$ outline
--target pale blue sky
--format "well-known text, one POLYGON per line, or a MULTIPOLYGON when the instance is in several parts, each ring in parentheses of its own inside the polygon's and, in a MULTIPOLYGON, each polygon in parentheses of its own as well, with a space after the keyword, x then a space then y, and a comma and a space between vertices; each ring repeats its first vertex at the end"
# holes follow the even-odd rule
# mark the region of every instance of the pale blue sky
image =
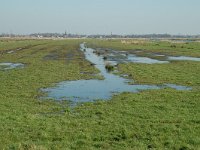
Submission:
POLYGON ((113 34, 143 34, 158 33, 181 34, 200 34, 200 0, 0 0, 0 33, 10 33, 25 34, 39 32, 57 32, 62 33, 66 30, 68 32, 82 34, 109 34, 113 31, 113 34))

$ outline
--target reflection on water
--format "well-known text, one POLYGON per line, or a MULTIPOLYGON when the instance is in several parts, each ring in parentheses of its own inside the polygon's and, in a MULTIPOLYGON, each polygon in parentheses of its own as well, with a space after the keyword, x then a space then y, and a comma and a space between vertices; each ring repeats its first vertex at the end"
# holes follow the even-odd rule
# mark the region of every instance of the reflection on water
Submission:
MULTIPOLYGON (((93 49, 84 47, 84 44, 81 44, 81 49, 84 53, 85 54, 85 58, 92 63, 96 65, 94 66, 99 69, 101 73, 102 76, 104 76, 104 80, 87 80, 69 81, 65 81, 57 84, 57 86, 52 88, 43 89, 42 91, 47 92, 48 96, 47 98, 52 98, 58 100, 66 99, 71 100, 74 102, 84 102, 91 101, 99 99, 110 99, 112 95, 116 93, 127 92, 138 92, 142 90, 154 89, 158 89, 162 88, 169 87, 179 90, 189 90, 188 88, 184 86, 168 85, 161 86, 151 85, 132 85, 128 84, 129 80, 113 74, 106 71, 105 66, 106 61, 104 60, 103 56, 99 55, 99 56, 95 54, 93 49)), ((148 60, 150 64, 150 61, 152 64, 152 60, 148 60)), ((129 57, 129 59, 133 59, 131 58, 129 57)))

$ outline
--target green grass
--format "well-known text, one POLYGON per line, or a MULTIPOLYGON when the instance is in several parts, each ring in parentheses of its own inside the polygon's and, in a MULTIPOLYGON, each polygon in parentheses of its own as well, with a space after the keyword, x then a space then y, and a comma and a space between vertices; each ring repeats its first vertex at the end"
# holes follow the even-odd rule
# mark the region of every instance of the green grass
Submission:
POLYGON ((30 48, 35 46, 44 44, 49 42, 51 40, 39 40, 23 39, 0 39, 0 51, 11 50, 15 50, 19 48, 30 48))
POLYGON ((125 74, 129 75, 130 78, 134 80, 138 83, 153 84, 158 84, 171 83, 180 85, 193 86, 199 86, 200 84, 200 76, 198 72, 200 72, 200 62, 184 61, 172 61, 171 63, 163 64, 141 64, 137 63, 121 64, 118 67, 120 74, 125 74))
MULTIPOLYGON (((200 81, 199 74, 199 62, 182 61, 165 64, 148 65, 131 63, 119 65, 118 70, 123 74, 130 74, 130 78, 135 80, 135 82, 153 84, 174 83, 193 87, 193 91, 177 91, 169 88, 160 90, 153 90, 137 93, 124 93, 114 96, 110 101, 99 101, 92 103, 86 103, 78 105, 72 109, 67 101, 57 102, 50 100, 41 100, 37 98, 43 94, 38 90, 45 87, 53 86, 58 82, 65 80, 73 80, 99 78, 90 74, 96 74, 99 72, 84 59, 84 55, 79 49, 79 45, 83 40, 29 40, 28 45, 36 45, 32 47, 27 47, 24 43, 24 49, 11 54, 4 53, 0 57, 0 62, 19 62, 25 64, 25 68, 16 69, 4 71, 0 71, 0 149, 89 149, 191 149, 200 149, 200 99, 199 85, 200 81), (80 72, 89 72, 87 75, 80 72)), ((118 41, 86 40, 88 44, 98 47, 101 45, 108 48, 112 48, 120 45, 118 41), (109 42, 112 47, 107 46, 109 42)), ((8 47, 1 43, 0 48, 2 52, 13 47, 20 47, 24 40, 17 40, 14 45, 8 47)), ((190 56, 200 56, 198 49, 200 47, 195 45, 196 49, 193 49, 190 56)), ((185 52, 174 49, 170 49, 171 53, 183 53, 185 52)), ((129 46, 124 45, 124 49, 129 49, 129 46)))

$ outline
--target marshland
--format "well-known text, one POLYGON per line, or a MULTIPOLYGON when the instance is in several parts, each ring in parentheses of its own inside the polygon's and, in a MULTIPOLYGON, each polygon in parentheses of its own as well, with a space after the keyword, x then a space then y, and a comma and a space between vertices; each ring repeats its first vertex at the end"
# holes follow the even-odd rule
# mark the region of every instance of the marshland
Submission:
POLYGON ((200 133, 200 77, 200 43, 198 38, 192 41, 176 39, 159 40, 141 39, 56 39, 32 39, 0 38, 0 45, 0 149, 199 149, 200 141, 199 135, 200 133))

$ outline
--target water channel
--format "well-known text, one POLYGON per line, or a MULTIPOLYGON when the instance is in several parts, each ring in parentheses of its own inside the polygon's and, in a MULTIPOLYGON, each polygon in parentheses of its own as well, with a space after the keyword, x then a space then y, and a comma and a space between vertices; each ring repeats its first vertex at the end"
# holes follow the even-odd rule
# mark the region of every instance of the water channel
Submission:
MULTIPOLYGON (((96 65, 94 66, 99 69, 101 74, 104 78, 104 80, 95 80, 97 79, 89 80, 65 81, 58 83, 55 87, 44 89, 41 90, 45 92, 49 95, 45 98, 50 98, 58 100, 63 100, 65 99, 70 100, 76 103, 77 102, 85 102, 103 99, 105 100, 111 98, 113 94, 117 94, 123 92, 139 92, 143 90, 155 89, 159 89, 168 87, 173 88, 177 90, 191 90, 191 88, 184 86, 177 85, 171 84, 166 84, 161 86, 153 85, 140 85, 136 84, 132 85, 128 84, 129 80, 109 72, 105 69, 106 60, 104 60, 103 56, 94 53, 94 49, 88 48, 86 48, 84 44, 79 45, 81 46, 80 50, 84 52, 85 56, 86 59, 92 63, 96 65)), ((147 63, 151 63, 149 58, 147 63)))

